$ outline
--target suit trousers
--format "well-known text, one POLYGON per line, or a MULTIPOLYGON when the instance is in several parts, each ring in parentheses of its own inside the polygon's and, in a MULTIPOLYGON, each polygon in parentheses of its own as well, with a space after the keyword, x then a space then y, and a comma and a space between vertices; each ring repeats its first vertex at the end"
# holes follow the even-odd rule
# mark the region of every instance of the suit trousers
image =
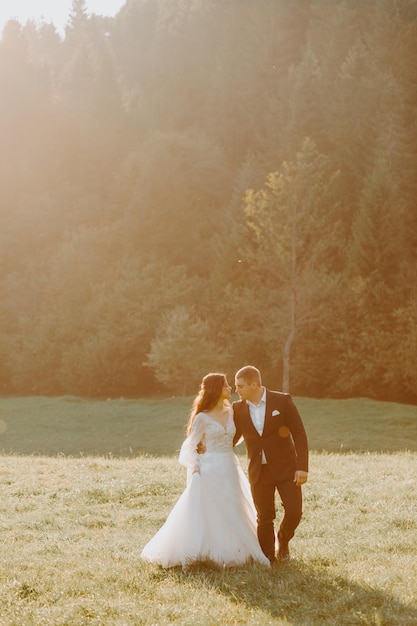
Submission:
POLYGON ((265 555, 272 561, 275 557, 275 544, 274 521, 276 516, 275 497, 275 490, 278 491, 284 511, 284 515, 280 524, 278 535, 281 541, 288 542, 294 535, 295 530, 299 524, 302 516, 302 489, 294 484, 294 475, 283 481, 276 481, 271 474, 267 464, 263 464, 260 477, 256 483, 251 485, 253 499, 257 513, 258 526, 257 530, 259 543, 265 555))

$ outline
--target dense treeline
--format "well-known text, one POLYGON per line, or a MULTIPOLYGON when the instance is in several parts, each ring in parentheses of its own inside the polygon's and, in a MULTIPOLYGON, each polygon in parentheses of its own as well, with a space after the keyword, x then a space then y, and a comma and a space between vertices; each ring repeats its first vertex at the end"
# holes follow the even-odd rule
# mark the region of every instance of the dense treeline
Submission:
POLYGON ((64 38, 50 25, 7 23, 0 41, 0 217, 0 383, 3 394, 71 394, 91 396, 141 395, 160 392, 193 393, 202 375, 213 368, 230 374, 248 361, 262 368, 266 383, 308 396, 361 396, 413 402, 417 401, 417 92, 417 4, 412 0, 128 0, 114 19, 88 15, 84 0, 74 0, 64 38))

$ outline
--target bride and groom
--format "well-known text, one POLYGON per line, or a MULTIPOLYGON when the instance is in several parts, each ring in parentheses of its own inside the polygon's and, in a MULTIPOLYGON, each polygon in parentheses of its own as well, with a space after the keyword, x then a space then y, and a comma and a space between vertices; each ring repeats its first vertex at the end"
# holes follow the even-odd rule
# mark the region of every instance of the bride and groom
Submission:
POLYGON ((162 527, 146 545, 141 554, 142 558, 165 567, 186 566, 194 562, 208 560, 227 567, 241 565, 251 559, 267 565, 290 558, 289 543, 302 517, 302 496, 301 485, 306 482, 308 474, 308 443, 303 423, 290 395, 268 390, 263 386, 259 369, 246 365, 235 374, 235 388, 241 400, 229 405, 232 390, 225 375, 217 373, 206 374, 191 409, 186 438, 181 447, 179 461, 187 467, 187 485, 162 527), (248 481, 232 448, 243 438, 246 445, 248 460, 248 481), (285 514, 280 523, 277 543, 274 528, 276 490, 279 495, 285 514))

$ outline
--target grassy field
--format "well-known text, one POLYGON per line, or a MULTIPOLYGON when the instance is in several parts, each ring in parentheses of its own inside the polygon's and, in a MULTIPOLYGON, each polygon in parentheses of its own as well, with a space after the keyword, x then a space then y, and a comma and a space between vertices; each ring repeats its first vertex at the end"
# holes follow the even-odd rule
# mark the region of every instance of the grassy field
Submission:
MULTIPOLYGON (((83 455, 103 455, 119 457, 134 457, 139 454, 158 455, 173 455, 177 453, 183 439, 192 398, 175 398, 135 400, 116 399, 100 401, 65 396, 58 398, 0 398, 0 452, 21 454, 62 455, 78 456, 83 455)), ((295 398, 307 430, 311 449, 318 451, 335 452, 392 452, 406 450, 417 451, 417 406, 374 401, 366 399, 326 400, 295 398)))
POLYGON ((292 545, 292 561, 271 570, 257 565, 221 570, 202 565, 185 572, 178 568, 167 570, 142 562, 139 556, 144 544, 162 524, 185 485, 185 469, 178 464, 175 454, 182 440, 190 399, 92 402, 72 398, 4 399, 0 403, 0 518, 2 547, 0 554, 0 626, 214 626, 221 625, 332 626, 336 625, 413 626, 417 625, 417 500, 415 494, 417 479, 417 408, 365 400, 327 401, 296 399, 305 422, 313 451, 309 481, 304 488, 305 514, 292 545))
POLYGON ((163 625, 283 625, 306 626, 363 625, 388 626, 417 624, 417 505, 415 495, 417 479, 417 455, 413 453, 383 454, 321 454, 313 453, 310 482, 305 486, 305 516, 292 543, 293 560, 271 571, 259 565, 223 570, 200 567, 187 572, 177 569, 166 570, 140 561, 139 554, 144 544, 162 523, 184 486, 185 472, 174 458, 149 458, 125 459, 0 456, 1 563, 0 574, 0 626, 163 625))

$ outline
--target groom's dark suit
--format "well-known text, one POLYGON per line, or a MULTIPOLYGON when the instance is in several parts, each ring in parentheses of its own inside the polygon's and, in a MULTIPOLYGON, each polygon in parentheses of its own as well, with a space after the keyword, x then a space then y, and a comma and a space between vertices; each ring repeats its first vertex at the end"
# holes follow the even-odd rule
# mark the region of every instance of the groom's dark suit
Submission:
POLYGON ((243 435, 246 444, 248 459, 248 471, 254 502, 258 516, 258 535, 261 547, 268 558, 274 561, 275 549, 275 539, 273 527, 275 516, 275 488, 279 492, 285 512, 279 531, 279 537, 287 542, 292 538, 302 516, 302 501, 301 488, 294 484, 294 475, 297 470, 308 471, 308 446, 306 433, 300 416, 289 394, 266 390, 265 420, 262 435, 259 434, 252 421, 248 404, 243 400, 233 403, 234 419, 236 428, 235 445, 243 435), (265 454, 267 464, 262 464, 262 449, 265 454))

